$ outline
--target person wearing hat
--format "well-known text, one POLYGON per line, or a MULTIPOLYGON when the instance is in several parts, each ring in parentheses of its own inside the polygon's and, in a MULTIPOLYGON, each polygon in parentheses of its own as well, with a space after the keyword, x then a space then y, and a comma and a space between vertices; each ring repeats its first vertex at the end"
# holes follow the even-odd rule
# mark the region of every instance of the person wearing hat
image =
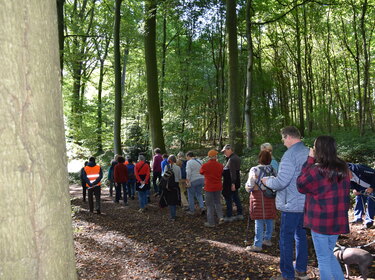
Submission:
POLYGON ((226 158, 226 164, 223 170, 223 189, 222 193, 225 199, 226 203, 226 216, 223 221, 230 222, 236 220, 243 220, 242 207, 238 192, 238 190, 240 187, 240 167, 241 161, 239 157, 235 154, 231 145, 228 144, 223 147, 224 148, 220 151, 223 152, 226 158), (233 211, 233 206, 232 208, 233 201, 236 205, 237 209, 237 216, 232 217, 233 211))
POLYGON ((217 161, 217 156, 218 152, 215 150, 210 150, 208 153, 209 160, 201 166, 200 170, 200 174, 204 175, 204 182, 205 198, 207 213, 207 222, 204 223, 205 226, 210 227, 215 227, 215 212, 221 225, 223 221, 223 217, 222 208, 220 200, 220 196, 222 189, 222 180, 221 180, 223 169, 223 165, 217 161))
POLYGON ((375 194, 374 190, 375 186, 375 170, 368 166, 362 164, 358 164, 348 163, 348 167, 351 172, 351 189, 353 189, 353 194, 355 195, 354 218, 350 223, 362 223, 363 221, 362 216, 365 215, 365 224, 366 228, 371 228, 374 223, 375 207, 375 203, 374 198, 375 194))

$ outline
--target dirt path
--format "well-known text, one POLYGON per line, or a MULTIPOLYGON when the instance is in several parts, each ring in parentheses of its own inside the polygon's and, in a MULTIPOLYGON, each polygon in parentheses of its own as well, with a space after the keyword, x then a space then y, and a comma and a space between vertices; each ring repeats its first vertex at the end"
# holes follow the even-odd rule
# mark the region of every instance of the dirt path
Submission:
MULTIPOLYGON (((278 224, 272 241, 275 245, 267 248, 261 253, 251 253, 244 250, 245 233, 247 221, 238 221, 212 228, 203 227, 205 216, 190 216, 185 214, 182 209, 178 209, 176 222, 171 222, 168 217, 168 210, 158 208, 156 199, 152 199, 149 210, 144 213, 138 213, 138 200, 130 200, 128 206, 113 203, 106 188, 102 191, 102 215, 89 213, 87 202, 82 202, 81 187, 73 184, 70 188, 72 198, 74 237, 78 272, 80 280, 107 279, 248 279, 267 279, 278 273, 279 251, 277 246, 278 224)), ((361 231, 358 233, 356 228, 357 234, 345 236, 342 240, 343 245, 351 244, 353 246, 361 245, 374 240, 374 230, 361 231)), ((310 257, 308 271, 311 279, 317 279, 316 258, 310 257)), ((249 238, 252 244, 253 232, 253 224, 251 224, 249 238)), ((375 245, 369 248, 375 253, 375 245)), ((310 255, 314 254, 311 246, 310 255)), ((359 274, 353 270, 354 276, 359 274)), ((375 276, 373 270, 371 277, 375 276)))

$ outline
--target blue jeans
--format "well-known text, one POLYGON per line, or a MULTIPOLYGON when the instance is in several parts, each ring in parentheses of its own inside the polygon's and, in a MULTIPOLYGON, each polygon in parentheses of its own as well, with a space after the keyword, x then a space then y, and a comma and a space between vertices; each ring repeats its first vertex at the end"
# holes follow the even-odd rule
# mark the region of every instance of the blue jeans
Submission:
POLYGON ((228 217, 232 217, 232 205, 233 201, 236 205, 237 207, 237 215, 242 215, 242 207, 238 192, 238 190, 234 191, 230 191, 232 192, 227 196, 225 196, 226 206, 226 216, 228 217))
POLYGON ((148 200, 147 199, 147 191, 138 191, 138 195, 140 207, 142 209, 144 209, 147 204, 148 200))
MULTIPOLYGON (((373 224, 373 222, 375 211, 375 201, 373 201, 371 197, 362 195, 359 195, 355 197, 356 201, 354 211, 354 216, 355 216, 354 220, 358 221, 362 221, 362 217, 365 213, 365 224, 373 224), (367 210, 365 206, 365 205, 367 204, 367 210)), ((375 193, 370 194, 374 196, 375 193)))
POLYGON ((261 247, 262 247, 263 240, 271 240, 274 227, 274 220, 270 219, 258 219, 260 220, 255 220, 255 231, 254 242, 254 246, 261 247), (266 228, 265 235, 264 234, 264 227, 266 228))
POLYGON ((176 219, 176 207, 177 209, 176 205, 169 205, 170 214, 170 218, 174 219, 175 217, 176 219))
POLYGON ((320 279, 324 280, 325 279, 344 280, 344 275, 340 265, 337 259, 334 255, 333 251, 338 237, 338 235, 329 235, 317 233, 311 230, 312 239, 313 239, 314 246, 318 261, 319 272, 320 274, 320 279))
POLYGON ((123 199, 126 204, 127 200, 127 191, 126 184, 125 182, 123 183, 117 183, 115 188, 116 192, 115 201, 118 202, 119 202, 119 201, 121 197, 121 192, 123 188, 123 199))
POLYGON ((191 186, 188 188, 187 188, 189 207, 189 209, 192 213, 195 210, 194 197, 197 199, 199 206, 202 209, 204 206, 203 200, 202 189, 204 185, 204 178, 202 178, 191 182, 191 186))
POLYGON ((134 197, 135 195, 135 189, 136 181, 134 180, 129 180, 127 183, 127 188, 129 196, 134 197))
POLYGON ((295 270, 299 272, 306 272, 307 269, 308 253, 306 232, 303 226, 303 219, 304 213, 282 212, 281 213, 280 238, 279 242, 280 252, 280 270, 284 278, 291 279, 295 279, 295 270), (294 251, 294 246, 296 250, 296 261, 295 268, 293 267, 294 251))

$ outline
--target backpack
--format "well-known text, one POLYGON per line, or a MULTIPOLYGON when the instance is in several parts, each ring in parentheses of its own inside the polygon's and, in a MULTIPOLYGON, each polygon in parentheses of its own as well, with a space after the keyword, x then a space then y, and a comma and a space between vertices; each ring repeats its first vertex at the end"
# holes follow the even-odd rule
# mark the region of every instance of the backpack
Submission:
POLYGON ((126 165, 128 169, 128 179, 130 180, 134 180, 136 179, 134 171, 134 166, 135 168, 134 164, 128 164, 126 165))
POLYGON ((263 192, 264 196, 268 198, 275 198, 276 196, 276 191, 269 188, 265 185, 262 183, 261 179, 264 177, 275 176, 275 172, 272 166, 270 165, 266 165, 268 166, 262 166, 258 167, 259 169, 259 174, 256 183, 263 192))
POLYGON ((175 180, 175 176, 172 167, 169 166, 168 170, 164 172, 163 176, 161 178, 160 187, 161 185, 162 189, 171 190, 176 183, 175 180))
POLYGON ((353 173, 353 177, 357 177, 358 179, 356 180, 352 178, 351 182, 355 189, 360 190, 358 187, 362 187, 366 188, 371 187, 375 187, 375 170, 366 165, 360 164, 356 164, 348 163, 348 167, 352 172, 353 173))

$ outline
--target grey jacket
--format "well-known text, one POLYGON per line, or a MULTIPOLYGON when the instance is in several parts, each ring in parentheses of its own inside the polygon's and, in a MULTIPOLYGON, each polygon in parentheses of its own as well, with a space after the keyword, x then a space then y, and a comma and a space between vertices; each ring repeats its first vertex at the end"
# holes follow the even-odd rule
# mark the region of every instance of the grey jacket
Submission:
POLYGON ((306 161, 310 150, 305 146, 303 142, 298 142, 290 147, 284 154, 281 160, 278 172, 277 177, 270 177, 267 182, 268 187, 277 191, 276 202, 276 208, 281 211, 286 212, 304 212, 305 195, 298 192, 296 184, 297 179, 300 174, 303 165, 306 161))

